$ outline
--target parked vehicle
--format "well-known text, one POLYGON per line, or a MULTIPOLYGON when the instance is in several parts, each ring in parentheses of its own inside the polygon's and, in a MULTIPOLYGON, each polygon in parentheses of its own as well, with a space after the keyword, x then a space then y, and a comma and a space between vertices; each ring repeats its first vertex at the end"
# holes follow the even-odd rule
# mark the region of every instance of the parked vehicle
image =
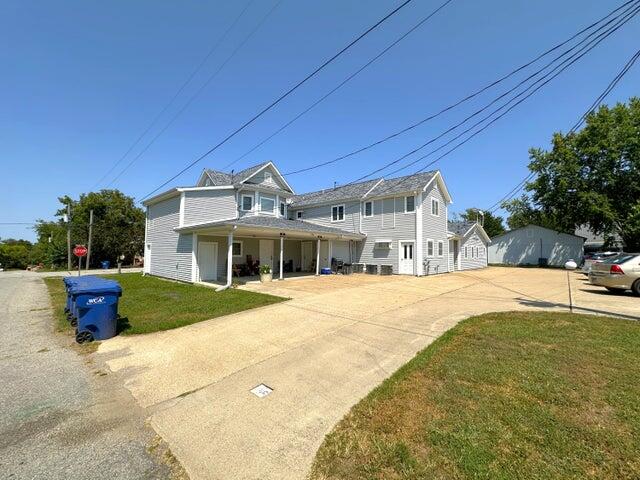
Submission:
POLYGON ((605 252, 597 252, 590 254, 586 254, 583 258, 583 263, 581 268, 581 272, 586 275, 589 275, 591 268, 593 264, 602 262, 607 259, 614 257, 620 254, 620 252, 612 251, 605 252))
POLYGON ((640 254, 634 253, 621 253, 615 256, 593 264, 589 276, 589 282, 594 285, 601 286, 612 292, 616 292, 620 293, 627 290, 631 290, 636 295, 640 296, 640 254))

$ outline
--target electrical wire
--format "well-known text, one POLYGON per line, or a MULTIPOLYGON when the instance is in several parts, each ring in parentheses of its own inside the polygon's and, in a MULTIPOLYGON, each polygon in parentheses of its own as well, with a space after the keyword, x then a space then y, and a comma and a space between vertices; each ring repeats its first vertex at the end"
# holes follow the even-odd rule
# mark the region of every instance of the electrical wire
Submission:
POLYGON ((177 173, 142 198, 143 200, 149 197, 167 185, 188 170, 201 161, 243 130, 290 95, 305 83, 312 78, 366 36, 377 28, 411 2, 413 0, 403 0, 405 1, 357 37, 296 84, 271 103, 265 107, 255 115, 233 131, 206 152, 188 164, 177 173))

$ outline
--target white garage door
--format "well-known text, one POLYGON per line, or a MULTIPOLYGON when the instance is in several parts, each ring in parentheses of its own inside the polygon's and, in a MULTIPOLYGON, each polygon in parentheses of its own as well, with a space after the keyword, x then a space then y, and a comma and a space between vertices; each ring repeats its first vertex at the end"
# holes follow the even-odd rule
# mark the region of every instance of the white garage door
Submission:
POLYGON ((349 249, 349 241, 333 241, 332 248, 332 256, 338 260, 341 260, 348 263, 350 262, 349 249))

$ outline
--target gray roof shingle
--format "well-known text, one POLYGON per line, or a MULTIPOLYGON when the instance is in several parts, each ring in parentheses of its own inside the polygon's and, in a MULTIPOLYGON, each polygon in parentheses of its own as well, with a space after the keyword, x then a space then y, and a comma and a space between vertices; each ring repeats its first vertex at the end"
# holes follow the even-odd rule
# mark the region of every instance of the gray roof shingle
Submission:
MULTIPOLYGON (((365 235, 344 230, 337 228, 324 226, 301 220, 291 220, 283 218, 260 215, 251 215, 237 219, 213 222, 205 224, 197 225, 197 229, 204 229, 224 225, 266 228, 279 230, 298 231, 317 234, 326 234, 343 235, 353 237, 364 238, 365 235)), ((190 229, 194 227, 187 226, 182 229, 190 229)))
POLYGON ((297 195, 292 198, 291 208, 302 207, 323 202, 328 202, 341 201, 351 199, 360 199, 372 189, 368 196, 372 197, 416 190, 423 187, 433 179, 438 171, 430 171, 411 175, 389 179, 376 178, 372 180, 340 186, 333 188, 297 195))
POLYGON ((475 222, 461 221, 448 221, 448 231, 457 235, 461 236, 465 234, 471 228, 475 225, 475 222))
POLYGON ((263 167, 270 162, 264 162, 259 164, 252 166, 238 172, 234 172, 233 177, 228 173, 211 169, 206 170, 213 183, 212 186, 217 186, 230 185, 234 182, 241 181, 248 177, 263 167))

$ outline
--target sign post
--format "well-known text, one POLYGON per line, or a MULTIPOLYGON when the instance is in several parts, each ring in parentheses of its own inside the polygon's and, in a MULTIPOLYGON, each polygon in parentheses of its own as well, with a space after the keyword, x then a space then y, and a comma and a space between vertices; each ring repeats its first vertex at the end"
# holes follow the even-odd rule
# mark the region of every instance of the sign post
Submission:
POLYGON ((73 254, 77 257, 78 257, 78 276, 82 275, 81 274, 81 267, 82 257, 86 256, 87 254, 87 248, 83 245, 76 245, 73 250, 73 254))

